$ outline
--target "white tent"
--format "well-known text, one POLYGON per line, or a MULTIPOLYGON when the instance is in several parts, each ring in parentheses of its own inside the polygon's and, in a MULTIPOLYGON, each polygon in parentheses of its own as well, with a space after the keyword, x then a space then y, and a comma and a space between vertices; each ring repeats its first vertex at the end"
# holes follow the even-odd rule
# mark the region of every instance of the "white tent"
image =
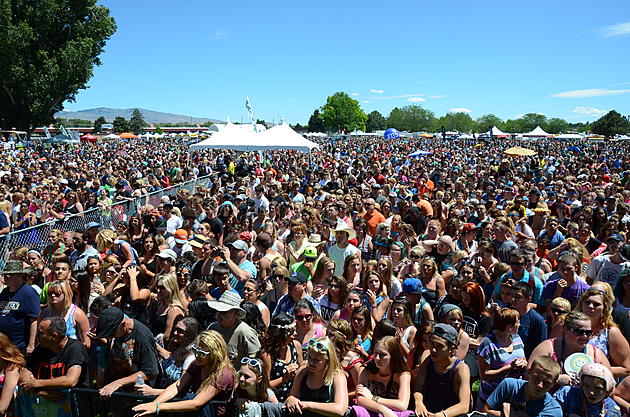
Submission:
POLYGON ((457 137, 459 138, 456 139, 468 140, 475 139, 475 137, 473 135, 469 134, 463 134, 457 137))
POLYGON ((493 126, 490 132, 491 136, 496 137, 509 137, 510 135, 503 132, 495 126, 493 126))
POLYGON ((524 137, 547 137, 551 136, 550 134, 546 132, 539 126, 538 125, 535 129, 528 133, 523 134, 524 137))
POLYGON ((577 134, 563 134, 555 136, 555 139, 564 140, 576 140, 583 139, 585 138, 581 135, 577 134))
POLYGON ((120 136, 119 136, 115 134, 111 133, 112 134, 109 134, 103 137, 103 139, 120 139, 120 136))
POLYGON ((310 141, 296 132, 287 124, 283 124, 275 126, 268 130, 258 133, 249 132, 239 128, 229 122, 222 130, 214 134, 210 138, 190 146, 190 150, 196 150, 208 148, 217 149, 228 149, 249 152, 276 149, 288 149, 308 152, 312 149, 319 146, 315 143, 310 141))

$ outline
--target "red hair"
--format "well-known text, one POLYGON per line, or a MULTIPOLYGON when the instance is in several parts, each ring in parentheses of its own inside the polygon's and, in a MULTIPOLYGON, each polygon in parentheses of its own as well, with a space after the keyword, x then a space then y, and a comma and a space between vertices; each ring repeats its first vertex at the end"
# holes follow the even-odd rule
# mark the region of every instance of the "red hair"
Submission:
POLYGON ((0 332, 0 359, 4 360, 8 364, 16 365, 20 367, 25 366, 25 359, 23 355, 20 351, 10 340, 5 334, 0 332))
POLYGON ((477 315, 487 315, 487 312, 485 308, 485 296, 483 291, 480 285, 475 282, 469 282, 465 284, 463 291, 470 297, 470 301, 468 307, 471 310, 477 315))

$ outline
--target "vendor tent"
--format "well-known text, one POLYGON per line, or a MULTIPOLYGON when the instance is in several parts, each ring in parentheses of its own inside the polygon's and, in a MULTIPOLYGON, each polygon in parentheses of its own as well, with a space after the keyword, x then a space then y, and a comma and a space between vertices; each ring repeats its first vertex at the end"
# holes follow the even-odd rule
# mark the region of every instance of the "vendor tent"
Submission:
POLYGON ((555 136, 555 139, 564 140, 579 140, 585 138, 581 135, 577 134, 563 134, 555 136))
POLYGON ((210 138, 190 146, 190 150, 196 150, 208 148, 217 149, 228 149, 248 152, 277 149, 288 149, 309 152, 318 145, 294 131, 288 124, 284 124, 277 125, 261 133, 256 133, 245 131, 228 122, 222 130, 214 134, 210 138))
POLYGON ((495 126, 490 130, 489 134, 494 137, 509 137, 510 135, 503 132, 495 126))
POLYGON ((538 126, 530 132, 528 133, 523 134, 523 137, 550 137, 551 135, 543 130, 540 126, 538 126))
POLYGON ((120 136, 119 136, 115 134, 111 133, 112 134, 109 134, 103 137, 103 139, 120 139, 120 136))

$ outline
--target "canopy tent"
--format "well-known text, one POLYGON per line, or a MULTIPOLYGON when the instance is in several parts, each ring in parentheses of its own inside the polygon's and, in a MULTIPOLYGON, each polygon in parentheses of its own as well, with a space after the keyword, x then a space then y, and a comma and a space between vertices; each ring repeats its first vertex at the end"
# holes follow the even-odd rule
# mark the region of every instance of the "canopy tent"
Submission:
POLYGON ((507 155, 516 156, 532 156, 537 154, 537 152, 533 150, 525 148, 519 147, 513 147, 504 151, 503 153, 507 155))
POLYGON ((418 137, 427 138, 433 138, 434 136, 433 134, 427 133, 423 133, 419 135, 418 136, 418 137))
POLYGON ((120 136, 119 136, 115 134, 111 133, 112 134, 109 134, 103 137, 103 139, 120 139, 120 136))
POLYGON ((554 137, 555 139, 564 140, 579 140, 585 138, 581 135, 577 134, 562 134, 554 137))
POLYGON ((538 126, 530 132, 528 133, 523 134, 523 137, 550 137, 551 135, 543 130, 540 126, 538 126))
POLYGON ((317 137, 325 137, 329 136, 325 133, 319 132, 309 132, 305 134, 306 136, 317 137))
POLYGON ((489 134, 494 137, 509 137, 510 135, 503 132, 495 126, 490 130, 489 134))
POLYGON ((68 136, 62 134, 58 134, 53 137, 45 139, 43 142, 45 144, 76 144, 80 143, 80 140, 72 138, 68 136))
POLYGON ((296 132, 286 123, 280 124, 260 133, 249 132, 229 123, 220 131, 214 134, 210 138, 190 146, 190 150, 196 150, 208 148, 217 149, 228 149, 249 152, 276 149, 285 149, 296 150, 304 152, 309 152, 314 148, 318 148, 317 144, 305 138, 296 132))
POLYGON ((474 135, 468 134, 463 134, 457 137, 459 138, 456 139, 466 140, 470 140, 475 139, 474 135))
POLYGON ((136 139, 139 137, 134 134, 130 132, 125 132, 120 134, 120 138, 127 139, 136 139))

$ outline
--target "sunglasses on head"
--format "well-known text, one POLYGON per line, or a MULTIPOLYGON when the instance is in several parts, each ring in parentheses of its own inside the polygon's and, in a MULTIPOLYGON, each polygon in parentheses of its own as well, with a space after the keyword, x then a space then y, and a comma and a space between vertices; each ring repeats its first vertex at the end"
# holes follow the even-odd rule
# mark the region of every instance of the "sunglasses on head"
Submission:
POLYGON ((326 346, 323 342, 319 341, 314 340, 316 339, 311 339, 308 344, 309 349, 311 349, 319 353, 326 354, 328 354, 328 350, 326 346))
POLYGON ((210 354, 210 352, 202 350, 197 347, 193 345, 190 348, 191 351, 197 358, 202 359, 206 357, 206 356, 210 354))
POLYGON ((567 329, 572 333, 578 336, 588 336, 588 337, 592 336, 593 332, 592 330, 581 329, 573 327, 567 326, 567 329))
POLYGON ((262 374, 262 365, 260 361, 255 358, 243 357, 240 364, 245 365, 252 367, 257 367, 259 371, 260 374, 262 374))

